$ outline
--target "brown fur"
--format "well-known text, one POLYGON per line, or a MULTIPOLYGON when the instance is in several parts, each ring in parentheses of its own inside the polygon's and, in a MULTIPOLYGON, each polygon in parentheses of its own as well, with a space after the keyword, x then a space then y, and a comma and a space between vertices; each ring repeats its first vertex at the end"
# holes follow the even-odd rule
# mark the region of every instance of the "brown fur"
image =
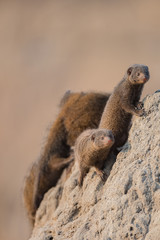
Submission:
POLYGON ((102 170, 102 168, 109 152, 114 142, 114 138, 112 132, 112 131, 104 129, 89 129, 80 134, 80 135, 77 139, 75 145, 75 150, 74 148, 75 154, 75 158, 77 162, 78 160, 80 173, 78 182, 81 187, 83 183, 83 180, 85 176, 89 170, 90 167, 94 166, 98 175, 100 175, 101 179, 105 181, 105 174, 102 170))
POLYGON ((144 84, 149 80, 149 72, 148 67, 143 65, 136 64, 128 68, 127 72, 122 80, 114 90, 109 99, 104 110, 99 126, 99 128, 104 128, 112 130, 113 134, 115 138, 115 147, 121 147, 126 141, 128 137, 129 126, 131 121, 132 115, 136 115, 139 116, 143 115, 144 111, 142 108, 142 103, 139 101, 144 84))
POLYGON ((63 169, 68 166, 73 159, 72 154, 70 155, 71 150, 71 146, 75 144, 76 139, 80 134, 82 132, 88 128, 96 128, 100 122, 101 116, 107 101, 109 97, 109 94, 97 93, 90 92, 88 93, 73 93, 67 92, 62 99, 60 105, 61 109, 59 114, 56 120, 53 124, 50 130, 48 138, 45 146, 42 155, 38 161, 33 164, 29 173, 25 180, 24 193, 24 203, 28 213, 29 218, 33 224, 34 222, 35 214, 45 193, 52 187, 55 186, 62 173, 63 169))

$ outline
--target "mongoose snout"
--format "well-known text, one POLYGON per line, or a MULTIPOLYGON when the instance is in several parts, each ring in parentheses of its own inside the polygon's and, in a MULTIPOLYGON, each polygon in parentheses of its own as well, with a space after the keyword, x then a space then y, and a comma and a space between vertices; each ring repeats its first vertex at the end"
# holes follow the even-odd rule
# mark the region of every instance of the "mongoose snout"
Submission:
POLYGON ((111 131, 109 130, 103 129, 102 128, 97 136, 97 133, 94 133, 91 139, 92 139, 93 143, 95 148, 105 148, 107 145, 108 147, 113 145, 115 140, 114 141, 114 137, 111 131))

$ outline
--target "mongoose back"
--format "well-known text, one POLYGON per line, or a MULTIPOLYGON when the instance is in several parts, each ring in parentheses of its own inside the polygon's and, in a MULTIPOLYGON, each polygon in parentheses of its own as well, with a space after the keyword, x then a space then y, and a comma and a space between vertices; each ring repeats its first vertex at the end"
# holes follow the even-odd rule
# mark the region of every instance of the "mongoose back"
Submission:
POLYGON ((136 115, 139 116, 143 115, 144 111, 142 107, 143 105, 139 101, 142 91, 144 85, 149 79, 149 71, 147 66, 138 64, 136 64, 129 67, 122 80, 117 86, 114 90, 109 99, 104 110, 99 126, 99 128, 104 128, 112 130, 113 134, 115 138, 115 147, 119 147, 123 146, 126 141, 128 137, 129 126, 131 121, 132 115, 136 115))
POLYGON ((103 181, 105 178, 105 174, 102 170, 102 168, 109 152, 111 148, 114 143, 114 137, 112 133, 112 131, 104 129, 89 129, 80 134, 76 141, 74 150, 75 154, 75 158, 77 162, 78 161, 80 173, 79 174, 79 178, 78 182, 79 186, 82 186, 83 182, 83 180, 85 176, 89 170, 90 167, 94 166, 98 175, 100 175, 100 176, 103 181))
POLYGON ((50 129, 48 138, 42 154, 38 160, 39 161, 34 162, 25 180, 24 187, 23 197, 25 206, 27 210, 29 218, 32 224, 34 223, 35 215, 36 211, 38 208, 44 195, 51 187, 55 186, 63 171, 70 163, 74 159, 70 156, 71 148, 75 143, 76 138, 80 135, 80 133, 89 128, 97 128, 100 121, 101 117, 103 111, 110 94, 106 93, 100 93, 90 92, 86 93, 82 92, 78 93, 73 93, 68 91, 61 100, 60 105, 60 110, 59 114, 57 118, 50 129))

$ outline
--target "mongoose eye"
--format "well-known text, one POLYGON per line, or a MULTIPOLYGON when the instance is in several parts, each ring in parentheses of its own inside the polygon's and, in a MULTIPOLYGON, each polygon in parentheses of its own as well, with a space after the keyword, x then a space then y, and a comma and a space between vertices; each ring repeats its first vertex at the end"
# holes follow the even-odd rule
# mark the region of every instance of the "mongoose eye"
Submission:
POLYGON ((94 141, 95 140, 95 136, 94 133, 91 137, 91 140, 94 141))

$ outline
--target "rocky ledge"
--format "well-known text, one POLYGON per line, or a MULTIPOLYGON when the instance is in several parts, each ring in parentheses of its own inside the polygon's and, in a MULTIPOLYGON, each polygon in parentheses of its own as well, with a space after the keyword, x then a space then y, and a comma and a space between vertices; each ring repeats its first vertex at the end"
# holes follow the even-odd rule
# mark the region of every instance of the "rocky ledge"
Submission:
POLYGON ((77 163, 73 166, 70 175, 65 179, 67 173, 64 172, 56 187, 49 190, 46 194, 36 215, 36 222, 30 240, 67 240, 71 239, 76 240, 125 240, 130 239, 151 240, 160 239, 160 93, 159 92, 148 96, 144 99, 145 116, 141 117, 134 117, 132 126, 130 130, 128 142, 124 146, 120 153, 117 155, 116 162, 113 156, 106 164, 105 172, 110 172, 108 179, 104 185, 94 171, 93 167, 84 179, 83 188, 77 187, 78 170, 77 163))

